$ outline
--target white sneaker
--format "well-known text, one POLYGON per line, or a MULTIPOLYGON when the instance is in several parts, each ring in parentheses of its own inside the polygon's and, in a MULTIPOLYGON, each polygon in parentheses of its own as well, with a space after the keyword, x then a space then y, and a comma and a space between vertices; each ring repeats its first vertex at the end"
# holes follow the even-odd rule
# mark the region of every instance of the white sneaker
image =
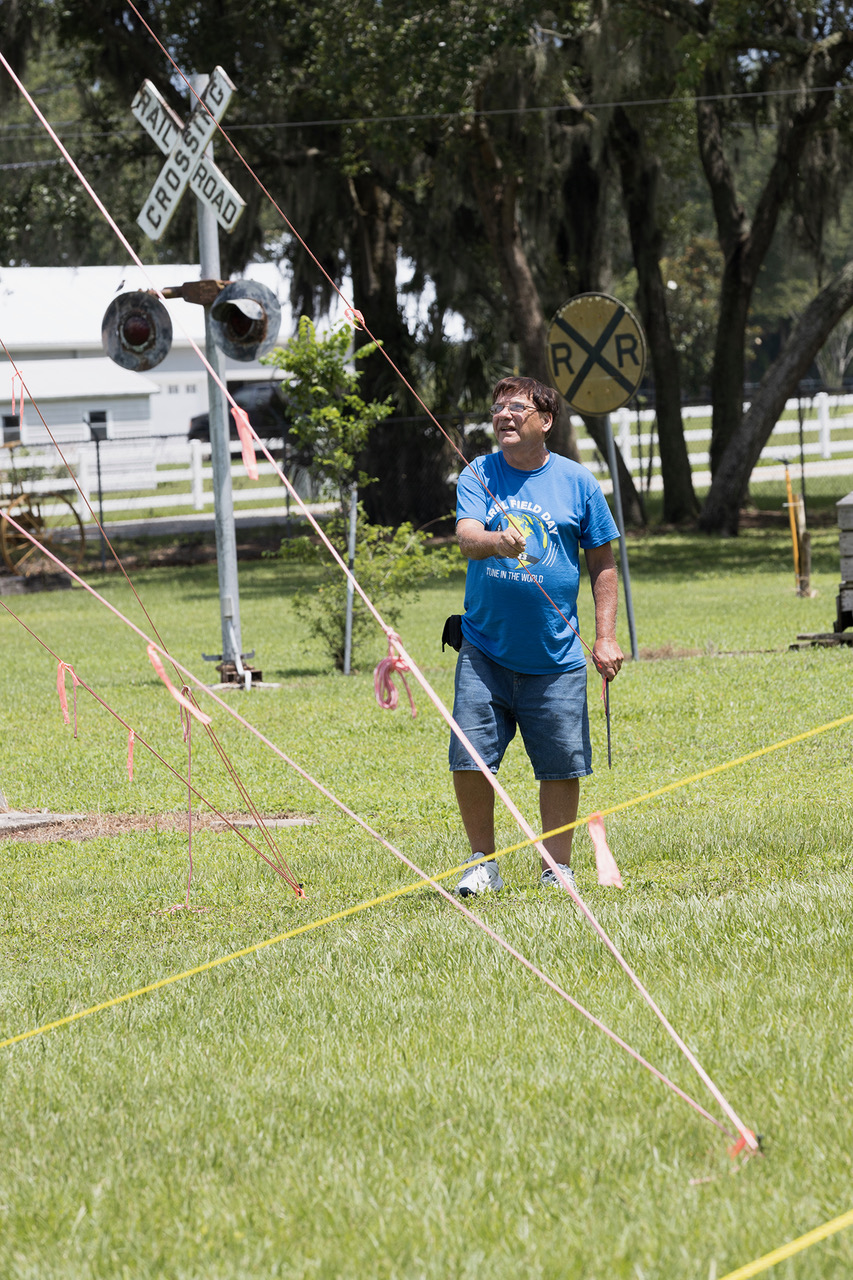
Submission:
MULTIPOLYGON (((485 891, 499 891, 504 885, 495 861, 491 860, 469 868, 462 876, 452 892, 462 897, 475 896, 485 891)), ((477 853, 474 857, 483 855, 477 853)))
MULTIPOLYGON (((551 868, 546 868, 541 872, 540 881, 540 886, 545 887, 554 887, 562 889, 565 891, 564 886, 551 868)), ((570 884, 573 889, 577 889, 572 869, 568 865, 557 864, 560 872, 570 884)))

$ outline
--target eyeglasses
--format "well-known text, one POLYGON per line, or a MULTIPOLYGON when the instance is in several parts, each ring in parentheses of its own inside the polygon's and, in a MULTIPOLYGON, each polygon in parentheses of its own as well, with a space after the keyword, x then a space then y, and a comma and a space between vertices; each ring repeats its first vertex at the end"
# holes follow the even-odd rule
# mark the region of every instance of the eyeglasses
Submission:
POLYGON ((537 411, 537 406, 517 401, 491 405, 491 415, 493 419, 505 410, 509 411, 512 416, 520 416, 526 411, 537 411))

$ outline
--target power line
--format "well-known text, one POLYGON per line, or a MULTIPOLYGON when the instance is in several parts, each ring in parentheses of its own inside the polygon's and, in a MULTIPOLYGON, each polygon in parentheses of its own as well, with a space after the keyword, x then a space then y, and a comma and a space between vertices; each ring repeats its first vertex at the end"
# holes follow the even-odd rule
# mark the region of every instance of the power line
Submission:
MULTIPOLYGON (((467 108, 444 112, 401 113, 385 115, 324 118, 309 120, 260 121, 230 125, 229 132, 244 132, 260 129, 289 130, 318 127, 366 126, 374 124, 456 120, 477 117, 501 117, 555 114, 568 111, 580 114, 619 108, 635 108, 670 106, 689 108, 695 103, 741 101, 763 99, 768 100, 803 95, 801 86, 789 89, 759 90, 720 94, 582 102, 476 110, 467 108)), ((63 121, 54 126, 57 130, 75 129, 83 131, 78 133, 62 132, 65 137, 85 136, 91 138, 136 136, 136 131, 129 129, 89 132, 84 121, 63 121)), ((853 83, 805 89, 806 94, 840 93, 853 90, 853 83)), ((3 135, 27 126, 13 125, 0 126, 0 140, 3 135)), ((43 136, 37 132, 16 135, 19 140, 30 140, 43 136)))
POLYGON ((12 163, 0 164, 0 171, 29 169, 58 166, 63 163, 61 160, 53 159, 47 160, 40 160, 12 163))

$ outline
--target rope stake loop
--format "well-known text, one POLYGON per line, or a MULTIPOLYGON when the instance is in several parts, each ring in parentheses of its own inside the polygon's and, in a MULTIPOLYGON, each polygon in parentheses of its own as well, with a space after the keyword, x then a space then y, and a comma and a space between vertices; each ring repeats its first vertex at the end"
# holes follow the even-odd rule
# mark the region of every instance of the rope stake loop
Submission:
POLYGON ((392 679, 393 674, 399 674, 407 691, 410 703, 412 718, 416 717, 417 713, 412 693, 404 674, 410 671, 408 664, 394 652, 393 642, 400 639, 395 633, 388 631, 389 655, 378 663, 374 672, 374 690, 377 703, 382 709, 395 710, 398 704, 398 693, 392 679))

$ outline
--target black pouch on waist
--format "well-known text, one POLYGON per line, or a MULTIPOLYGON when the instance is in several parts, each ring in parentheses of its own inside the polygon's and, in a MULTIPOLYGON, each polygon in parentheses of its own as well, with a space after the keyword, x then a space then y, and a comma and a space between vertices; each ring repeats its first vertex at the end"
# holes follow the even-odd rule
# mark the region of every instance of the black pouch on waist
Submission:
POLYGON ((461 648, 463 637, 461 625, 461 615, 450 615, 446 620, 444 626, 441 639, 442 643, 442 653, 446 645, 448 645, 458 652, 461 648))

